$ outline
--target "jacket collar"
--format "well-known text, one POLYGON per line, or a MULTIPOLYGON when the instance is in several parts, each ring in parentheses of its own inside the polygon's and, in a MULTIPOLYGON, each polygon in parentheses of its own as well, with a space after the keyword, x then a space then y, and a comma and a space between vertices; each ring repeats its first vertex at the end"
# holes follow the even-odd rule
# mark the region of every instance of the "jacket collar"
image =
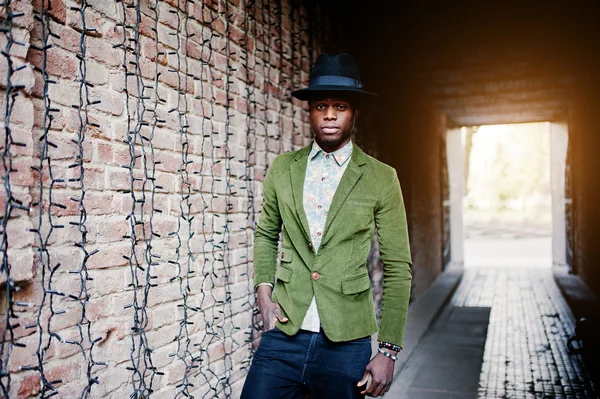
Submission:
MULTIPOLYGON (((355 163, 357 167, 365 164, 367 159, 367 155, 352 141, 350 164, 355 163)), ((297 151, 293 161, 302 161, 304 157, 304 166, 306 166, 306 162, 315 142, 314 142, 297 151)), ((295 162, 292 162, 291 165, 294 165, 295 162)))
POLYGON ((314 140, 310 151, 307 158, 311 161, 321 153, 324 154, 332 155, 338 165, 341 166, 351 157, 353 150, 353 144, 351 139, 346 145, 331 153, 326 153, 318 144, 315 139, 314 140))

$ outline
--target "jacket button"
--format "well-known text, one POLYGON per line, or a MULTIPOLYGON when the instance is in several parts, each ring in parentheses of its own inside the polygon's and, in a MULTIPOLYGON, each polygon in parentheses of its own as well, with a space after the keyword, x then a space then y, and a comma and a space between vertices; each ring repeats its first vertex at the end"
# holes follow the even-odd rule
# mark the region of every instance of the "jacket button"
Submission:
POLYGON ((316 281, 320 278, 320 274, 317 272, 313 272, 311 276, 314 281, 316 281))
POLYGON ((308 247, 311 251, 313 248, 313 246, 311 242, 308 243, 308 247))

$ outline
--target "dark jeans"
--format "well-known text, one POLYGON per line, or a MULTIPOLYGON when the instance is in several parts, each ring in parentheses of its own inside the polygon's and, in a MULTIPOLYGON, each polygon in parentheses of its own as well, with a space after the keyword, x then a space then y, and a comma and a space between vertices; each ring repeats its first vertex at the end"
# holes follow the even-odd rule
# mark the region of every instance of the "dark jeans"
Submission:
POLYGON ((263 333, 259 346, 256 352, 242 391, 241 399, 304 399, 308 393, 312 399, 359 399, 365 397, 359 393, 365 386, 358 388, 356 385, 363 375, 371 356, 371 338, 367 337, 347 342, 332 342, 327 338, 322 330, 318 333, 300 330, 295 336, 288 336, 276 328, 263 333))

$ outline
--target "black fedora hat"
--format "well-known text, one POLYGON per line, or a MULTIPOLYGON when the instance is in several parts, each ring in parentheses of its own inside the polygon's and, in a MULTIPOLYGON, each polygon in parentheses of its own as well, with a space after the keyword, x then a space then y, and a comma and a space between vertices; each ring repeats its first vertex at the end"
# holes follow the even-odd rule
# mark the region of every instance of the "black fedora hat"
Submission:
POLYGON ((360 95, 375 95, 377 94, 365 91, 359 77, 358 68, 355 59, 349 54, 344 53, 337 55, 322 54, 317 58, 310 75, 310 80, 309 87, 294 91, 290 94, 298 99, 305 101, 310 99, 320 92, 328 91, 354 93, 360 95))

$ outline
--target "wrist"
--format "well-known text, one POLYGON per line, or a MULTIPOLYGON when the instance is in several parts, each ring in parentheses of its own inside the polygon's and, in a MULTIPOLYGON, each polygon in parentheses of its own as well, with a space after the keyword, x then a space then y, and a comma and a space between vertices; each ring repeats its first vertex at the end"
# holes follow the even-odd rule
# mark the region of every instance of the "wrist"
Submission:
POLYGON ((265 284, 257 287, 257 299, 259 302, 266 301, 266 300, 271 301, 272 287, 269 285, 265 284))
POLYGON ((391 350, 387 349, 382 349, 381 347, 379 348, 378 349, 378 354, 380 354, 389 359, 395 362, 397 359, 398 361, 398 356, 394 354, 391 353, 391 350))
POLYGON ((399 345, 384 341, 379 341, 378 339, 378 347, 386 350, 390 350, 395 352, 396 353, 403 349, 399 345))

